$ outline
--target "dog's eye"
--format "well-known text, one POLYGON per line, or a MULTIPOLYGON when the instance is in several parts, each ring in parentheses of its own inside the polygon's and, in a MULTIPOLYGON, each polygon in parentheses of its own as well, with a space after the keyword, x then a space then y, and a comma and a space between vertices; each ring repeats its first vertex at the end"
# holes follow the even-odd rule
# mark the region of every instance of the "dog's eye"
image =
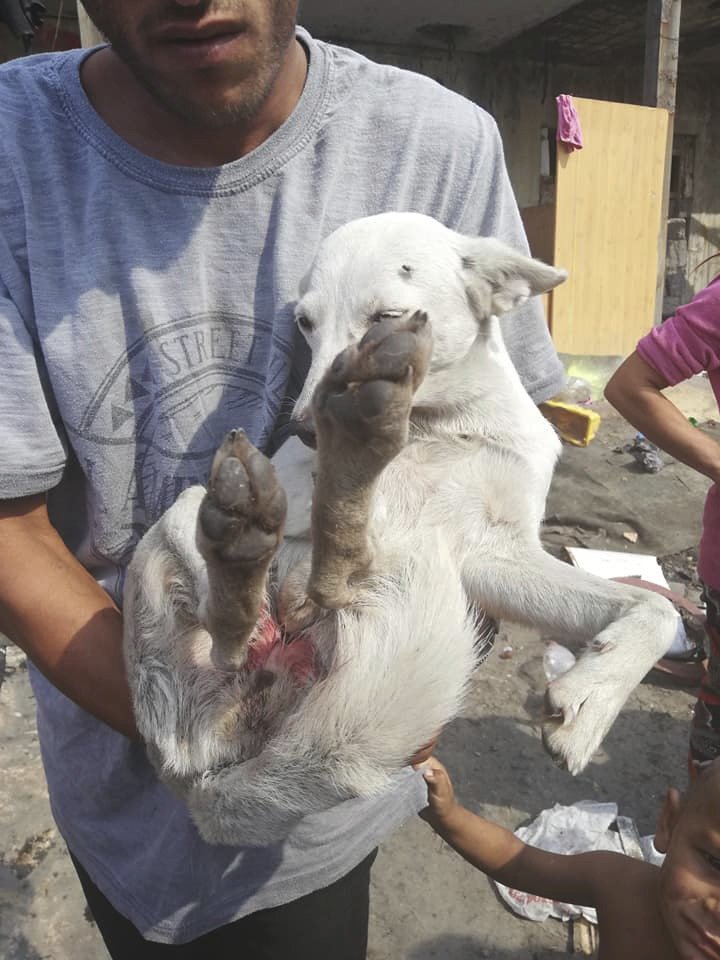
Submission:
POLYGON ((311 320, 305 315, 298 315, 296 318, 296 322, 299 327, 304 331, 310 333, 313 329, 313 325, 311 320))
POLYGON ((371 317, 372 321, 373 322, 377 323, 387 319, 398 318, 404 315, 405 311, 398 309, 392 309, 390 310, 379 311, 371 317))

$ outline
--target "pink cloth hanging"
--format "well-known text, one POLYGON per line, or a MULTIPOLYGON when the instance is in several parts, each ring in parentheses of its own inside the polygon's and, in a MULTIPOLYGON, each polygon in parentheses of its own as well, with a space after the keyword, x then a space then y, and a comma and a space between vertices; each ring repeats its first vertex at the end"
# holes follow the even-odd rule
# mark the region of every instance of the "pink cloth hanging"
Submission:
POLYGON ((583 147, 583 138, 579 118, 571 96, 564 94, 560 94, 556 98, 558 116, 557 121, 557 140, 565 145, 569 152, 583 147))

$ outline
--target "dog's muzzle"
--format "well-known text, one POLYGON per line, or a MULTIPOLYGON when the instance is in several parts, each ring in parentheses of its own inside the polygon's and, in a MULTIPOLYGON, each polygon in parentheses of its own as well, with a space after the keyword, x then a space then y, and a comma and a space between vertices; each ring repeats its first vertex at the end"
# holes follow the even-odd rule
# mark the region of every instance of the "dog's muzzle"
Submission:
POLYGON ((317 449, 317 438, 315 428, 312 419, 298 418, 292 418, 289 424, 289 436, 296 436, 307 446, 313 449, 317 449))

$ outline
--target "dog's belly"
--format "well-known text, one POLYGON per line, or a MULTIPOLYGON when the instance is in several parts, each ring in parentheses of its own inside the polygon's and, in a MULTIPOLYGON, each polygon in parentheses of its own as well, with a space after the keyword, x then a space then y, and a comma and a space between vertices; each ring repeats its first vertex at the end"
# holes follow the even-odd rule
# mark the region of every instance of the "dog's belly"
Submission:
POLYGON ((261 615, 257 629, 248 649, 247 668, 250 673, 263 671, 268 682, 272 682, 275 677, 282 673, 290 675, 299 686, 304 686, 317 680, 321 673, 319 668, 316 648, 309 631, 304 631, 292 637, 288 637, 282 627, 266 608, 261 615))

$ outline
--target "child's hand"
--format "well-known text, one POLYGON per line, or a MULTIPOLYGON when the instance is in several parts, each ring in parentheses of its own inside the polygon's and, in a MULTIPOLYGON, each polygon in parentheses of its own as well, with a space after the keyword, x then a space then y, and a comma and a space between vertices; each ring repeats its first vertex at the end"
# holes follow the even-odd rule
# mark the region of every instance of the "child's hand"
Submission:
POLYGON ((456 807, 456 803, 451 780, 445 767, 435 758, 431 756, 427 761, 414 767, 422 772, 428 788, 428 806, 420 812, 420 816, 432 824, 437 823, 442 823, 456 807))

